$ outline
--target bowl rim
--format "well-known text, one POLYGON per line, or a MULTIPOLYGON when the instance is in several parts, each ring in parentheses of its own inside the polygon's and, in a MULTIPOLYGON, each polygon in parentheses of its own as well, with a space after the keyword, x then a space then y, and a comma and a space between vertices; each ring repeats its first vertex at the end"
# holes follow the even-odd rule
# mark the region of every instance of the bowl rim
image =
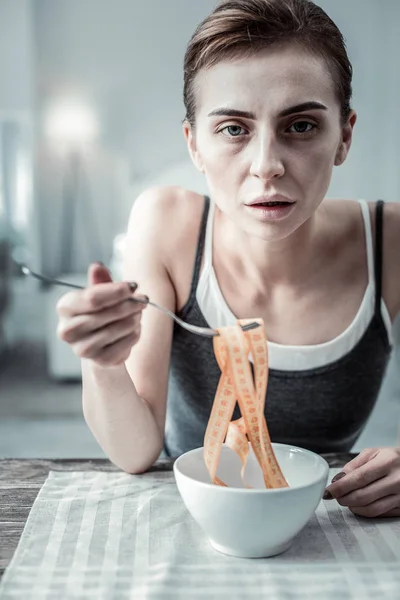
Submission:
MULTIPOLYGON (((188 451, 180 455, 175 461, 173 465, 175 480, 178 472, 179 477, 189 481, 200 487, 220 490, 220 493, 248 493, 255 494, 276 494, 289 493, 295 490, 305 489, 314 485, 323 479, 321 476, 315 478, 303 485, 296 485, 295 487, 279 488, 242 488, 231 486, 225 487, 213 484, 214 483, 200 481, 185 474, 179 469, 179 464, 187 455, 197 453, 205 448, 202 446, 188 451)), ((290 444, 278 443, 272 442, 273 448, 281 447, 293 449, 309 455, 316 456, 324 468, 325 473, 324 478, 329 475, 329 464, 322 456, 312 451, 290 444)), ((225 442, 222 447, 226 447, 225 442)))

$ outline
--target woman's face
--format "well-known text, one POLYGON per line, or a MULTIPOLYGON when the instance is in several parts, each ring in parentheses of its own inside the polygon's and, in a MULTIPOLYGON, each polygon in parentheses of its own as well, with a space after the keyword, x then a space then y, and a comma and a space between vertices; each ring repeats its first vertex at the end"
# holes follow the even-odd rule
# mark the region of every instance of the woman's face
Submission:
POLYGON ((349 123, 343 127, 340 120, 340 107, 335 95, 332 78, 326 62, 294 46, 269 49, 252 57, 222 62, 198 74, 195 84, 197 105, 195 132, 186 123, 184 129, 191 155, 196 165, 206 176, 211 196, 222 211, 247 233, 270 241, 286 238, 311 217, 323 199, 330 183, 333 166, 343 163, 349 149, 356 115, 352 113, 349 123), (278 209, 261 207, 260 203, 277 194, 283 197, 274 200, 286 200, 290 203, 278 209))

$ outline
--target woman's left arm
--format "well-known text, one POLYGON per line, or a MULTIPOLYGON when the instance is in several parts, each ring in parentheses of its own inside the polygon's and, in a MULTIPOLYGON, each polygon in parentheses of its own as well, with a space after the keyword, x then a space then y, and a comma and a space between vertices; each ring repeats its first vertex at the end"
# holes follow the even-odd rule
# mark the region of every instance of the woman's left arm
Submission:
MULTIPOLYGON (((384 447, 364 450, 354 459, 345 465, 341 473, 334 477, 325 492, 324 499, 336 499, 340 505, 348 507, 354 514, 366 517, 400 517, 400 447, 384 447)), ((400 311, 400 202, 396 203, 385 203, 384 211, 383 248, 383 296, 393 319, 400 311)))

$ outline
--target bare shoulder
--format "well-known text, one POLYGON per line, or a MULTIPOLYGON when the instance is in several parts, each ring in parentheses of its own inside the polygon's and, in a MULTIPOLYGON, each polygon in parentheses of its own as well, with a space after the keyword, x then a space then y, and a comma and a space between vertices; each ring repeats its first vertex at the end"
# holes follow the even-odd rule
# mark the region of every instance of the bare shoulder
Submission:
MULTIPOLYGON (((383 294, 390 313, 393 320, 400 311, 400 202, 385 202, 383 218, 383 294)), ((375 214, 376 202, 370 202, 369 206, 374 233, 376 217, 375 214)))
POLYGON ((158 186, 147 189, 135 200, 130 215, 127 233, 127 237, 141 240, 141 246, 151 242, 153 249, 162 252, 166 260, 178 250, 184 251, 187 243, 191 240, 198 229, 204 207, 204 199, 200 194, 177 186, 158 186))
POLYGON ((153 296, 165 301, 165 297, 157 296, 158 291, 154 289, 153 282, 165 281, 165 287, 172 286, 175 298, 176 308, 180 309, 185 303, 189 295, 198 239, 204 206, 204 196, 192 191, 173 186, 152 187, 143 192, 134 203, 129 219, 124 254, 124 276, 143 283, 142 289, 149 289, 153 296))
POLYGON ((183 218, 190 218, 203 196, 193 191, 177 186, 155 186, 145 190, 135 201, 132 208, 131 215, 150 216, 156 222, 162 223, 165 217, 176 217, 178 211, 183 218))
MULTIPOLYGON (((400 202, 385 202, 383 222, 383 271, 382 275, 383 297, 393 321, 400 312, 400 202)), ((360 213, 360 204, 357 200, 340 198, 341 199, 326 199, 324 204, 333 222, 337 224, 338 230, 338 239, 345 239, 359 247, 359 241, 365 242, 364 229, 360 213)), ((367 202, 369 208, 373 241, 375 246, 376 210, 376 201, 367 202)))
POLYGON ((400 313, 400 202, 386 202, 384 209, 384 232, 383 236, 384 244, 383 252, 384 262, 384 269, 383 276, 386 281, 390 295, 390 299, 392 306, 391 314, 395 317, 400 313))

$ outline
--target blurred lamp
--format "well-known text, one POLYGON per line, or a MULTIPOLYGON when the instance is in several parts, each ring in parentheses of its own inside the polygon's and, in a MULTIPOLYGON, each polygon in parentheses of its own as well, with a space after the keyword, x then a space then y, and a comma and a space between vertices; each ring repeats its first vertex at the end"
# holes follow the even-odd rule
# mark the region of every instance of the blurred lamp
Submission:
POLYGON ((68 145, 74 146, 92 142, 98 137, 99 131, 99 125, 94 112, 88 104, 81 100, 67 99, 50 107, 45 118, 45 132, 47 137, 51 140, 57 142, 62 142, 68 145))
POLYGON ((60 235, 60 249, 58 265, 56 269, 57 274, 67 274, 75 272, 74 258, 76 211, 81 212, 80 221, 88 226, 83 240, 89 249, 89 261, 94 260, 94 256, 102 255, 102 249, 101 238, 96 220, 96 214, 90 198, 89 180, 85 172, 83 157, 84 151, 95 141, 99 133, 99 125, 95 114, 89 105, 82 100, 74 98, 66 98, 50 107, 45 116, 44 128, 46 137, 53 147, 66 152, 66 163, 63 176, 61 206, 60 235), (85 190, 81 189, 85 183, 85 190))

